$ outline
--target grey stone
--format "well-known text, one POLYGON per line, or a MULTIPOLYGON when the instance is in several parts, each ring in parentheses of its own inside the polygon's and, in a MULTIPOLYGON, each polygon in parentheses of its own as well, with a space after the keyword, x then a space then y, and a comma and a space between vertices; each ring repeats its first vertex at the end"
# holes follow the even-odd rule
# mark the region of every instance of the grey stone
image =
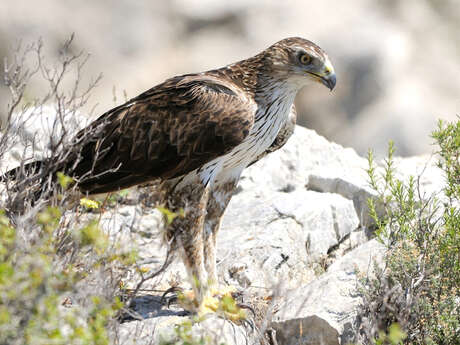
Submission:
POLYGON ((352 327, 358 307, 362 300, 357 288, 358 278, 358 273, 365 275, 372 274, 374 263, 381 264, 386 248, 375 240, 371 240, 348 253, 330 266, 327 272, 308 284, 288 293, 282 307, 275 315, 272 326, 276 330, 279 343, 284 345, 305 344, 316 344, 320 343, 326 345, 346 344, 353 339, 352 327))
POLYGON ((310 263, 316 261, 322 256, 327 254, 329 250, 340 243, 345 237, 358 228, 359 221, 354 211, 353 203, 337 194, 321 193, 298 189, 290 193, 274 192, 257 197, 252 190, 241 192, 233 198, 225 215, 218 238, 220 272, 225 275, 229 274, 235 277, 238 285, 245 287, 249 285, 266 286, 277 279, 283 279, 287 275, 294 285, 311 278, 312 273, 310 263), (272 278, 267 282, 267 276, 272 278))
MULTIPOLYGON (((190 321, 186 318, 178 316, 160 316, 139 321, 132 321, 121 324, 117 332, 117 336, 119 344, 128 345, 145 345, 166 343, 175 343, 180 339, 175 331, 179 327, 190 321)), ((206 344, 216 344, 243 345, 252 344, 258 336, 244 326, 239 326, 227 320, 213 316, 202 321, 193 324, 191 330, 192 337, 199 343, 200 339, 207 340, 206 344)))
MULTIPOLYGON (((236 195, 232 199, 224 217, 218 237, 218 265, 219 281, 234 285, 239 289, 263 296, 270 295, 275 287, 288 292, 281 295, 282 307, 275 315, 273 327, 280 345, 302 343, 344 344, 352 338, 352 328, 357 306, 361 300, 356 286, 358 270, 364 274, 372 271, 372 258, 381 263, 385 247, 374 240, 368 241, 368 229, 373 224, 366 215, 368 198, 376 195, 369 187, 365 170, 368 163, 353 150, 330 142, 313 131, 297 127, 294 135, 283 148, 250 167, 244 173, 236 195), (318 277, 318 273, 327 268, 326 272, 318 277)), ((138 249, 140 267, 149 272, 156 272, 163 264, 167 250, 163 240, 163 218, 160 212, 139 204, 134 194, 129 203, 107 207, 102 214, 85 213, 78 219, 100 218, 101 226, 118 250, 138 249)), ((177 309, 166 310, 159 305, 158 296, 137 298, 136 312, 142 320, 123 323, 120 327, 120 338, 135 344, 159 343, 159 333, 171 337, 175 324, 186 321, 177 309)), ((409 175, 423 173, 419 180, 421 194, 428 197, 442 188, 443 176, 428 157, 415 157, 407 159, 395 159, 399 179, 407 180, 409 175)), ((256 337, 247 333, 245 328, 233 325, 221 319, 213 317, 206 321, 205 326, 195 325, 194 332, 211 331, 211 335, 229 337, 227 343, 234 344, 251 343, 256 337)), ((142 288, 167 289, 175 281, 187 289, 187 275, 181 262, 177 259, 163 272, 142 288)), ((29 149, 26 141, 42 128, 36 123, 36 127, 28 129, 18 137, 28 139, 15 143, 17 152, 29 149)), ((36 158, 46 151, 50 135, 39 137, 38 146, 42 148, 36 158)), ((131 272, 126 282, 128 288, 134 288, 139 276, 139 272, 131 272)), ((18 164, 18 157, 9 156, 10 162, 18 164)), ((18 126, 17 131, 22 131, 25 127, 18 126)))

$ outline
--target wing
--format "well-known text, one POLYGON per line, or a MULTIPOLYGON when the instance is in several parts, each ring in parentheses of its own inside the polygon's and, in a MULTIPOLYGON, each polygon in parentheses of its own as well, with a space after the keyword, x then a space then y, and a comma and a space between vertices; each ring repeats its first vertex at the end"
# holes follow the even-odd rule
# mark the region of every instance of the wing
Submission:
POLYGON ((77 142, 89 134, 91 140, 83 145, 77 163, 70 161, 66 171, 76 178, 81 189, 91 193, 108 192, 150 181, 158 178, 169 179, 189 173, 206 163, 230 151, 244 140, 253 126, 255 109, 254 102, 248 98, 234 84, 198 74, 173 78, 147 91, 123 105, 113 109, 103 115, 76 136, 77 142))

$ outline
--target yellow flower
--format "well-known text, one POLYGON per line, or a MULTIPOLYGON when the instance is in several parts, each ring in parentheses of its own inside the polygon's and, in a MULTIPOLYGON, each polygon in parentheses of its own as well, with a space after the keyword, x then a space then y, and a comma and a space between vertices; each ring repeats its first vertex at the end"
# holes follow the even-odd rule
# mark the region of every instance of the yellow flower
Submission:
POLYGON ((95 209, 99 208, 100 204, 98 201, 93 200, 86 198, 81 198, 80 201, 80 205, 86 208, 91 209, 95 209))

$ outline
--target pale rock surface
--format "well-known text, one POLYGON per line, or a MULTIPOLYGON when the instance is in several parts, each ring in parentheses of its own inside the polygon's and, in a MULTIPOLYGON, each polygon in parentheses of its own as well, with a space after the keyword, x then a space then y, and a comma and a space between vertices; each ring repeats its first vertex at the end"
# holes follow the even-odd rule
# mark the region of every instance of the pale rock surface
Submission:
POLYGON ((321 344, 333 345, 346 344, 353 340, 353 328, 358 306, 363 301, 358 291, 358 274, 370 275, 375 264, 381 264, 386 250, 384 246, 375 240, 371 240, 353 250, 332 264, 325 273, 310 283, 297 289, 293 292, 288 293, 284 304, 274 317, 272 326, 277 332, 278 343, 287 345, 302 344, 308 345, 321 344))
MULTIPOLYGON (((142 344, 149 345, 165 343, 170 344, 182 343, 176 332, 174 331, 177 326, 182 324, 186 321, 185 317, 166 315, 139 321, 133 321, 123 324, 119 331, 118 336, 119 344, 128 345, 137 345, 142 344)), ((231 322, 217 317, 213 316, 209 318, 193 325, 191 333, 194 339, 198 342, 202 339, 205 339, 205 344, 247 345, 251 343, 248 342, 251 332, 243 326, 237 326, 231 322)))
POLYGON ((289 278, 288 286, 294 286, 311 279, 313 274, 311 264, 327 254, 330 249, 342 242, 345 237, 358 228, 359 224, 352 202, 336 194, 320 193, 299 189, 290 193, 272 192, 270 196, 253 198, 250 191, 243 191, 234 197, 224 218, 218 239, 219 257, 219 271, 225 274, 231 273, 231 282, 242 287, 256 286, 269 288, 272 282, 289 278))
MULTIPOLYGON (((369 241, 369 221, 365 216, 367 198, 374 195, 368 186, 366 175, 367 161, 353 151, 329 142, 311 130, 297 127, 294 135, 284 147, 247 169, 223 219, 222 227, 218 237, 218 266, 219 280, 262 297, 270 296, 275 288, 281 308, 273 315, 278 345, 294 344, 296 339, 307 344, 345 344, 351 337, 351 329, 360 299, 357 287, 357 271, 368 275, 374 259, 378 263, 384 254, 383 246, 374 240, 369 241)), ((129 248, 139 247, 139 265, 152 272, 162 266, 166 252, 161 233, 162 216, 160 212, 133 201, 119 204, 100 215, 102 228, 106 230, 111 240, 129 248)), ((168 309, 161 306, 158 295, 137 297, 134 311, 141 320, 127 321, 119 326, 119 337, 133 344, 155 344, 163 332, 171 332, 172 325, 185 321, 180 309, 168 309)), ((409 174, 424 173, 420 179, 421 192, 428 194, 439 189, 444 179, 430 157, 416 157, 409 159, 396 160, 396 167, 404 172, 400 177, 405 180, 409 174)), ((260 334, 248 332, 246 328, 215 318, 206 321, 208 326, 195 325, 197 335, 203 328, 231 344, 250 344, 258 341, 260 334)), ((167 270, 143 287, 165 289, 174 280, 185 286, 186 277, 183 265, 177 259, 167 270)), ((14 166, 20 163, 14 154, 3 160, 3 166, 14 166)), ((38 128, 29 127, 21 136, 33 137, 38 128)), ((26 149, 19 141, 14 148, 20 152, 26 149)), ((40 144, 44 153, 47 146, 46 140, 40 144)), ((20 133, 23 127, 17 127, 20 133)))

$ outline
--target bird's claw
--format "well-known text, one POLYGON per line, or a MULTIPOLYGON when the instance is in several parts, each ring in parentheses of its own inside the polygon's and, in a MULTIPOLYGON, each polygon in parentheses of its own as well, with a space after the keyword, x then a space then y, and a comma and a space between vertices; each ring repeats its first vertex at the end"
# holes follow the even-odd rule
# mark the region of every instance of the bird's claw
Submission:
POLYGON ((209 289, 203 298, 202 302, 198 304, 193 291, 184 292, 182 288, 174 286, 166 290, 163 294, 160 300, 161 304, 169 308, 172 303, 177 303, 182 306, 189 316, 190 312, 195 312, 200 316, 204 316, 211 313, 218 313, 225 318, 237 323, 242 323, 254 330, 254 323, 247 318, 246 313, 242 310, 249 310, 255 316, 256 314, 253 308, 247 304, 238 302, 242 301, 243 293, 230 286, 218 288, 214 287, 209 289))
POLYGON ((178 300, 178 292, 182 293, 183 291, 183 289, 179 287, 175 286, 173 286, 166 290, 161 297, 160 301, 161 305, 167 305, 168 309, 170 307, 171 303, 176 303, 178 300), (171 298, 166 296, 170 294, 172 294, 171 298))
POLYGON ((238 308, 242 309, 246 309, 250 311, 252 313, 253 317, 256 317, 256 314, 253 308, 250 306, 246 304, 241 303, 237 303, 238 308))

